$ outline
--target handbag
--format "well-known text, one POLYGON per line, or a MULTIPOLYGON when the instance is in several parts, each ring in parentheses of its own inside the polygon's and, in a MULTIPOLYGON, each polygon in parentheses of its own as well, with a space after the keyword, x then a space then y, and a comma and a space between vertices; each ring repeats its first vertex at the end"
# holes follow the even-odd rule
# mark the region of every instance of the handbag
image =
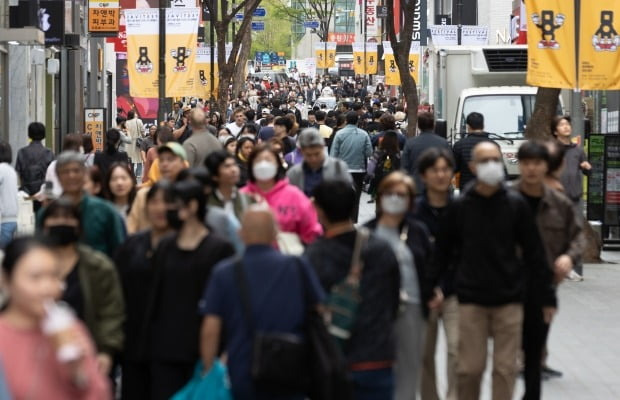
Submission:
POLYGON ((257 332, 253 318, 247 280, 243 271, 243 264, 239 261, 234 264, 234 272, 240 294, 242 313, 246 323, 250 337, 253 341, 251 368, 251 373, 255 386, 263 391, 275 394, 298 394, 306 392, 308 382, 306 366, 307 358, 307 347, 305 342, 300 336, 289 333, 279 332, 257 332))
POLYGON ((333 286, 330 292, 327 303, 328 315, 327 314, 328 328, 330 334, 339 339, 341 344, 351 338, 351 331, 355 322, 359 305, 361 301, 360 288, 360 281, 363 268, 363 261, 361 255, 362 250, 369 237, 369 232, 367 228, 358 228, 349 272, 343 281, 333 286))
POLYGON ((203 365, 201 361, 197 363, 191 380, 181 389, 171 397, 171 400, 201 400, 205 399, 214 400, 232 400, 230 385, 227 374, 227 368, 217 359, 207 374, 203 376, 203 365))

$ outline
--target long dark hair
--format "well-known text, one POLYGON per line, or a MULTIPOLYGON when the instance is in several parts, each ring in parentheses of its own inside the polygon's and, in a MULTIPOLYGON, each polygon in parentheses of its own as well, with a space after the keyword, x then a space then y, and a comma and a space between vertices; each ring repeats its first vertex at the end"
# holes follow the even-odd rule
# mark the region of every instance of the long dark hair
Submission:
POLYGON ((115 154, 118 150, 118 146, 120 139, 120 130, 113 128, 107 131, 105 137, 105 152, 109 154, 115 154))
POLYGON ((131 190, 128 196, 128 205, 127 214, 131 209, 132 205, 136 196, 137 190, 137 181, 135 176, 132 170, 127 163, 121 162, 114 162, 110 167, 107 172, 104 182, 103 186, 103 190, 104 198, 114 203, 114 195, 110 188, 110 181, 113 173, 115 169, 120 168, 127 172, 131 178, 133 185, 131 190))
POLYGON ((41 238, 37 238, 29 236, 25 236, 14 239, 9 243, 4 252, 4 256, 2 262, 2 270, 9 281, 12 277, 16 266, 20 259, 30 251, 37 248, 43 248, 51 251, 51 247, 41 238))
POLYGON ((382 139, 379 147, 387 153, 390 154, 395 154, 399 152, 399 147, 398 136, 395 131, 386 131, 382 139))

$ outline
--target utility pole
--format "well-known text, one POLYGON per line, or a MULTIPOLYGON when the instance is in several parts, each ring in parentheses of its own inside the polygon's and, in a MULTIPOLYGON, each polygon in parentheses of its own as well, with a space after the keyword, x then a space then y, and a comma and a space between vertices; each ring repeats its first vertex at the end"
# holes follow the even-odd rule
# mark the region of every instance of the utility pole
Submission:
POLYGON ((166 116, 165 76, 165 63, 166 41, 166 10, 169 6, 170 0, 159 0, 159 70, 158 89, 159 93, 158 110, 158 121, 161 122, 165 120, 166 116))
POLYGON ((327 44, 329 28, 328 23, 329 25, 329 21, 327 17, 327 0, 325 0, 324 3, 325 8, 324 9, 324 55, 325 71, 325 75, 329 74, 328 60, 327 49, 327 44))
MULTIPOLYGON (((576 88, 571 91, 570 101, 571 105, 571 109, 570 113, 573 132, 577 132, 580 136, 580 143, 583 147, 585 143, 585 124, 581 99, 581 89, 576 88)), ((581 0, 575 0, 574 4, 575 10, 575 43, 576 49, 575 53, 576 59, 576 65, 579 66, 579 45, 580 39, 579 35, 580 29, 580 20, 581 0)))
POLYGON ((210 56, 210 110, 213 110, 215 103, 214 92, 215 88, 214 83, 215 73, 214 75, 215 52, 215 28, 214 21, 217 20, 218 11, 217 8, 217 0, 204 0, 207 1, 211 1, 211 9, 214 14, 211 18, 209 23, 210 25, 210 49, 211 47, 210 56))

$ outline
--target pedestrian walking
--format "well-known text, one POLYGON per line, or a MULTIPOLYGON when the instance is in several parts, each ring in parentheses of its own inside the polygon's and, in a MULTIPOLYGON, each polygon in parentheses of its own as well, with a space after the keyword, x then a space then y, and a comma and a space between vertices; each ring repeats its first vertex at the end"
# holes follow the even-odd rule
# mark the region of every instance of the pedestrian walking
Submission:
POLYGON ((363 181, 366 174, 366 168, 367 160, 372 154, 372 148, 369 136, 366 132, 358 128, 357 125, 359 118, 356 112, 351 111, 346 114, 346 126, 337 132, 332 143, 330 151, 330 156, 343 160, 348 166, 353 179, 356 191, 356 202, 353 206, 352 213, 353 222, 357 223, 359 211, 359 202, 361 195, 363 185, 363 181))
MULTIPOLYGON (((430 276, 435 285, 453 261, 452 255, 456 253, 456 291, 459 302, 458 399, 463 400, 475 400, 479 398, 482 375, 486 366, 488 337, 493 338, 493 375, 492 400, 503 400, 512 398, 517 371, 517 358, 520 347, 523 321, 523 299, 526 292, 526 280, 536 286, 527 289, 540 294, 542 304, 547 307, 555 307, 555 298, 550 271, 535 220, 525 199, 518 193, 507 190, 503 183, 504 173, 501 152, 495 143, 482 142, 473 149, 472 170, 476 177, 472 184, 467 186, 463 194, 450 205, 441 224, 435 252, 435 267, 430 276)), ((441 296, 437 295, 430 304, 433 309, 440 305, 441 296)))
POLYGON ((341 180, 350 182, 352 185, 352 178, 348 170, 348 166, 343 161, 328 156, 326 150, 325 142, 318 129, 312 128, 305 128, 298 137, 298 144, 303 158, 302 162, 291 167, 287 172, 287 176, 291 184, 297 187, 301 190, 311 199, 315 187, 325 180, 341 180))
POLYGON ((123 347, 124 305, 120 282, 114 263, 106 255, 78 242, 82 229, 79 210, 69 199, 61 197, 48 205, 44 210, 42 217, 43 232, 49 240, 60 268, 60 276, 65 285, 61 299, 73 309, 76 315, 86 326, 95 343, 97 351, 97 364, 102 374, 106 375, 110 373, 114 360, 120 353, 123 347))
POLYGON ((249 183, 240 191, 255 197, 256 201, 265 201, 275 214, 281 232, 294 234, 297 238, 288 237, 297 242, 307 244, 311 243, 322 233, 322 229, 317 218, 317 214, 310 201, 301 190, 290 184, 279 156, 270 146, 258 145, 253 150, 248 162, 248 173, 249 183))
POLYGON ((131 140, 131 143, 126 146, 126 152, 131 164, 134 175, 141 176, 142 168, 141 146, 140 146, 142 139, 144 139, 145 128, 141 120, 137 116, 134 110, 130 110, 127 114, 127 119, 126 123, 127 134, 131 140))
POLYGON ((415 400, 418 393, 424 345, 424 340, 428 310, 426 303, 431 297, 433 289, 426 279, 432 252, 432 248, 427 228, 412 216, 416 194, 413 179, 402 172, 398 171, 388 174, 380 183, 377 194, 377 217, 366 225, 378 236, 388 242, 397 258, 400 272, 400 311, 396 323, 395 399, 400 400, 415 400))
POLYGON ((30 237, 22 237, 14 240, 7 247, 2 263, 3 283, 8 290, 9 298, 6 307, 0 314, 0 352, 6 380, 12 398, 43 398, 53 400, 76 399, 80 400, 93 399, 111 399, 111 393, 107 379, 98 369, 95 354, 95 347, 82 323, 63 312, 61 329, 43 329, 44 323, 50 319, 48 311, 56 308, 54 303, 62 294, 62 281, 60 277, 60 267, 52 250, 46 245, 30 237), (32 277, 37 277, 34 285, 32 277))
POLYGON ((235 158, 240 171, 240 178, 238 184, 239 187, 242 187, 246 185, 248 180, 248 161, 251 154, 256 144, 255 141, 248 137, 241 137, 236 143, 235 154, 235 158))
POLYGON ((183 144, 185 150, 187 155, 187 159, 190 168, 204 165, 205 158, 212 152, 222 149, 222 144, 218 141, 216 137, 207 130, 205 124, 205 115, 203 111, 197 108, 190 111, 190 122, 193 133, 183 144))
MULTIPOLYGON (((315 307, 323 300, 324 294, 313 271, 306 261, 294 256, 283 255, 271 246, 277 236, 277 221, 269 208, 253 204, 244 215, 240 233, 247 250, 240 259, 226 260, 217 265, 201 302, 201 312, 204 316, 201 337, 201 353, 205 370, 209 370, 223 344, 228 355, 228 364, 233 396, 240 399, 303 399, 305 394, 302 389, 280 394, 260 386, 260 382, 253 382, 251 366, 260 356, 254 347, 257 335, 273 334, 303 336, 306 318, 309 307, 315 307)), ((274 360, 281 363, 286 360, 274 360)))
POLYGON ((103 188, 104 198, 110 202, 115 207, 125 224, 135 198, 137 191, 137 183, 136 178, 128 164, 124 163, 115 163, 111 165, 104 182, 103 188))
MULTIPOLYGON (((561 193, 546 186, 544 180, 548 170, 548 149, 544 143, 530 141, 521 145, 518 152, 520 179, 514 186, 522 194, 529 204, 535 217, 546 252, 548 265, 553 273, 555 285, 563 281, 580 258, 584 244, 581 219, 576 213, 572 202, 561 193)), ((543 353, 554 310, 545 308, 540 293, 535 291, 537 287, 534 282, 528 282, 524 311, 523 340, 525 393, 523 398, 529 400, 539 400, 541 396, 541 386, 543 353)))
POLYGON ((18 178, 15 169, 11 166, 12 160, 12 152, 10 144, 4 141, 0 141, 0 250, 4 249, 12 239, 17 230, 17 222, 19 209, 18 202, 18 178))
MULTIPOLYGON (((444 298, 441 307, 430 311, 427 324, 421 381, 421 400, 437 400, 441 398, 438 394, 437 389, 435 359, 439 320, 440 318, 446 335, 447 359, 447 385, 446 400, 457 400, 457 397, 458 314, 458 302, 455 292, 455 275, 453 263, 441 279, 439 284, 444 298)), ((451 183, 454 173, 454 160, 450 148, 432 147, 423 152, 417 162, 417 174, 424 184, 424 191, 417 197, 414 212, 415 217, 425 224, 430 234, 429 240, 434 244, 439 233, 440 222, 452 201, 451 192, 451 183)))
POLYGON ((111 129, 106 132, 104 151, 95 152, 94 165, 98 167, 102 175, 106 176, 111 165, 116 162, 121 162, 129 165, 131 161, 127 153, 117 151, 120 139, 120 132, 116 129, 111 129))
POLYGON ((246 194, 240 192, 237 187, 240 177, 240 171, 235 158, 222 149, 210 154, 205 161, 205 165, 214 183, 214 187, 212 195, 208 198, 208 206, 212 206, 221 208, 227 212, 230 216, 234 216, 240 222, 243 214, 251 203, 253 203, 253 199, 246 194))
MULTIPOLYGON (((25 147, 19 149, 15 164, 15 169, 20 179, 20 189, 31 196, 37 193, 40 189, 44 182, 47 168, 54 158, 52 151, 44 146, 42 142, 45 138, 46 134, 45 126, 39 122, 31 122, 28 127, 28 138, 32 141, 25 147)), ((33 204, 35 214, 41 206, 40 202, 35 200, 33 204)))
POLYGON ((309 246, 304 254, 316 272, 322 286, 328 296, 350 279, 359 280, 359 289, 340 296, 347 315, 340 326, 331 326, 331 332, 337 333, 348 365, 354 387, 354 400, 376 399, 391 399, 394 393, 394 378, 393 365, 396 357, 395 324, 399 302, 400 275, 398 261, 389 244, 372 233, 357 230, 351 218, 351 208, 355 205, 356 191, 345 181, 323 181, 314 190, 314 203, 322 224, 326 231, 325 235, 309 246))
POLYGON ((368 163, 366 172, 367 174, 366 178, 369 182, 368 191, 371 197, 370 203, 374 201, 377 189, 384 177, 388 175, 392 172, 400 169, 402 164, 402 160, 396 132, 394 131, 387 131, 383 137, 378 147, 374 152, 368 163))
MULTIPOLYGON (((81 224, 84 228, 81 234, 80 241, 96 250, 100 251, 109 257, 113 256, 117 248, 125 240, 125 231, 122 219, 112 205, 106 201, 85 193, 84 187, 86 171, 81 154, 71 151, 60 153, 57 159, 56 169, 60 183, 63 188, 63 196, 67 197, 70 201, 80 209, 81 224)), ((42 217, 44 208, 37 215, 37 229, 42 230, 42 217)))

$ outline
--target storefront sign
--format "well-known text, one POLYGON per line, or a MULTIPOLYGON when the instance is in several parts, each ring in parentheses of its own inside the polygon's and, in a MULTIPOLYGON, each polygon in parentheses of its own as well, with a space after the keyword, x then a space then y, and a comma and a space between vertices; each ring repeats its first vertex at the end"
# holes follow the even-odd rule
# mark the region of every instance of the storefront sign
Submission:
POLYGON ((104 135, 106 123, 106 108, 84 108, 84 132, 90 135, 95 151, 103 151, 104 147, 104 135))
POLYGON ((116 36, 119 29, 120 9, 118 0, 98 1, 90 0, 88 3, 88 28, 90 33, 101 35, 107 34, 111 36, 116 36))

